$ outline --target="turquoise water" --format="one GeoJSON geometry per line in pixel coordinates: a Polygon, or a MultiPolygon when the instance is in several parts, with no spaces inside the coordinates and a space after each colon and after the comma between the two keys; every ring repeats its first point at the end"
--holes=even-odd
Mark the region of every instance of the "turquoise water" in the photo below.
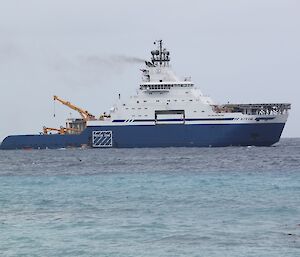
{"type": "Polygon", "coordinates": [[[284,139],[275,147],[180,148],[142,149],[75,150],[7,151],[0,151],[0,256],[179,256],[300,256],[300,139],[284,139]]]}

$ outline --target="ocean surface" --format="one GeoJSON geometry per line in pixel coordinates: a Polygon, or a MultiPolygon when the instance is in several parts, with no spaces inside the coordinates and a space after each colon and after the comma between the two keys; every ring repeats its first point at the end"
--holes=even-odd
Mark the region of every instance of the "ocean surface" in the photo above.
{"type": "Polygon", "coordinates": [[[64,256],[107,256],[114,257],[195,256],[222,257],[249,256],[296,257],[300,256],[300,139],[282,139],[276,146],[270,147],[183,148],[128,149],[85,149],[0,151],[0,256],[64,256]]]}

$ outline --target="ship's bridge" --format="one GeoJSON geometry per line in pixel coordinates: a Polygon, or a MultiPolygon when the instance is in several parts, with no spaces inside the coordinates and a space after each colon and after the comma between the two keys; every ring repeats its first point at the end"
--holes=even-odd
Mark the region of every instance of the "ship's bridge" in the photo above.
{"type": "Polygon", "coordinates": [[[177,81],[179,82],[162,82],[156,83],[158,82],[152,82],[144,83],[140,84],[140,90],[148,92],[158,91],[161,92],[167,92],[173,88],[193,88],[194,86],[194,84],[190,82],[182,81],[184,82],[177,81]]]}
{"type": "Polygon", "coordinates": [[[141,69],[142,73],[142,79],[143,83],[141,84],[149,84],[154,82],[159,84],[163,83],[166,84],[166,82],[171,83],[177,84],[182,81],[185,82],[182,84],[193,84],[189,82],[191,82],[191,78],[189,77],[183,79],[179,79],[173,71],[170,66],[170,52],[165,48],[163,48],[162,44],[162,40],[159,40],[153,43],[157,45],[157,50],[150,51],[152,56],[151,61],[145,61],[145,65],[146,65],[145,69],[141,69]]]}
{"type": "Polygon", "coordinates": [[[142,73],[142,82],[139,88],[141,91],[145,93],[149,92],[153,93],[158,92],[169,92],[170,90],[174,91],[177,89],[193,89],[194,85],[191,81],[191,77],[188,77],[181,79],[177,77],[171,68],[169,63],[170,61],[170,54],[165,47],[164,49],[162,45],[162,40],[159,40],[153,43],[157,45],[157,50],[150,51],[152,56],[151,61],[145,61],[146,67],[145,69],[141,69],[142,73]]]}

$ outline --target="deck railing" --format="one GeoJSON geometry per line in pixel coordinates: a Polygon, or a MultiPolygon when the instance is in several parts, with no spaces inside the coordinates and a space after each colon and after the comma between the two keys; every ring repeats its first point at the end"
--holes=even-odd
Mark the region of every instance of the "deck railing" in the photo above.
{"type": "Polygon", "coordinates": [[[214,105],[212,106],[214,111],[218,113],[227,113],[240,112],[244,114],[253,115],[275,115],[284,114],[288,112],[291,108],[291,104],[287,103],[270,103],[268,104],[232,104],[218,105],[214,105]]]}

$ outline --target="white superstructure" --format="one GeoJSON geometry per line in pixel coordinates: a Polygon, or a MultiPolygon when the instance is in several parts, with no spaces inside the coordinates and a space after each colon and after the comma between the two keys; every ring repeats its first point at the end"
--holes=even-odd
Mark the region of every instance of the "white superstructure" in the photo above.
{"type": "Polygon", "coordinates": [[[274,104],[224,105],[220,106],[216,105],[210,97],[203,95],[200,89],[194,85],[190,77],[182,79],[178,78],[172,70],[170,64],[170,53],[162,46],[162,39],[155,42],[158,47],[158,49],[151,52],[152,57],[151,62],[145,61],[146,67],[142,70],[142,80],[136,94],[127,100],[119,99],[116,104],[112,107],[109,115],[103,115],[103,119],[96,121],[89,121],[88,124],[93,126],[106,124],[121,125],[139,124],[170,123],[184,123],[188,124],[211,123],[232,123],[267,122],[271,120],[274,122],[285,122],[287,118],[287,111],[290,107],[290,104],[274,104]],[[262,118],[266,115],[266,119],[262,118]]]}

